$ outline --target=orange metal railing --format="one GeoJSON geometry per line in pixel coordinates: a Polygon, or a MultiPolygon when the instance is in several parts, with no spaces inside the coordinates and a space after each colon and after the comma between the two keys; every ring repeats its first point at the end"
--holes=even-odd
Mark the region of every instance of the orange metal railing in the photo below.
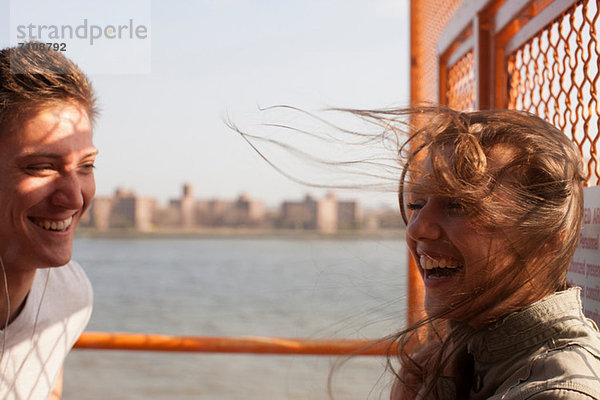
{"type": "Polygon", "coordinates": [[[95,332],[84,332],[75,345],[76,349],[103,350],[150,351],[167,352],[226,353],[289,355],[341,355],[364,356],[385,356],[393,353],[394,349],[392,342],[376,340],[280,338],[258,337],[214,337],[192,336],[175,336],[151,334],[95,332]]]}

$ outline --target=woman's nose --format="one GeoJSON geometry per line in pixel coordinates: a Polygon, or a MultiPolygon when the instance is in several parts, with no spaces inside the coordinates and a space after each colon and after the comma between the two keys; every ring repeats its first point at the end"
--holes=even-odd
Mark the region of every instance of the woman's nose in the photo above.
{"type": "Polygon", "coordinates": [[[428,203],[418,210],[414,210],[409,220],[407,227],[407,235],[408,235],[415,240],[434,240],[438,239],[442,236],[443,228],[442,230],[440,215],[435,204],[428,203]]]}

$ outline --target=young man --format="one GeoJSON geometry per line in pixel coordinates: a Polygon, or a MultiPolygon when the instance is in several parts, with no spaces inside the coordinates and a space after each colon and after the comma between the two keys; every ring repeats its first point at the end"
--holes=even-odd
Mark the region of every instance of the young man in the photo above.
{"type": "Polygon", "coordinates": [[[90,83],[82,72],[59,52],[32,46],[0,50],[0,399],[47,399],[56,385],[59,398],[62,381],[61,371],[65,357],[83,330],[91,314],[92,290],[89,282],[80,266],[71,260],[72,244],[76,226],[92,200],[95,190],[93,169],[97,151],[92,143],[92,126],[96,112],[94,95],[90,83]]]}

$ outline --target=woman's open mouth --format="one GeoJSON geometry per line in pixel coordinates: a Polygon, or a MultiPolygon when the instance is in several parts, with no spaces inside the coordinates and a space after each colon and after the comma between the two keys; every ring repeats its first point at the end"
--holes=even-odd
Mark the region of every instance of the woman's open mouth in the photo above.
{"type": "Polygon", "coordinates": [[[419,263],[424,272],[424,279],[443,279],[457,274],[464,266],[456,261],[444,258],[435,258],[422,254],[419,259],[419,263]]]}

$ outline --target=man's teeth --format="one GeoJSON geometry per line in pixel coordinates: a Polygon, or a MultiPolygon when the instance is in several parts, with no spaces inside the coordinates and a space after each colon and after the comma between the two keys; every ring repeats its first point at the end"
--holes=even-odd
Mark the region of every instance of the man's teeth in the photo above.
{"type": "Polygon", "coordinates": [[[453,261],[446,259],[433,259],[425,255],[421,255],[419,260],[421,267],[425,270],[429,270],[437,268],[458,268],[462,266],[453,261]]]}
{"type": "Polygon", "coordinates": [[[48,230],[59,231],[63,231],[67,229],[71,225],[72,221],[72,217],[68,217],[70,218],[60,221],[39,220],[37,219],[32,220],[34,223],[44,229],[48,230]]]}

